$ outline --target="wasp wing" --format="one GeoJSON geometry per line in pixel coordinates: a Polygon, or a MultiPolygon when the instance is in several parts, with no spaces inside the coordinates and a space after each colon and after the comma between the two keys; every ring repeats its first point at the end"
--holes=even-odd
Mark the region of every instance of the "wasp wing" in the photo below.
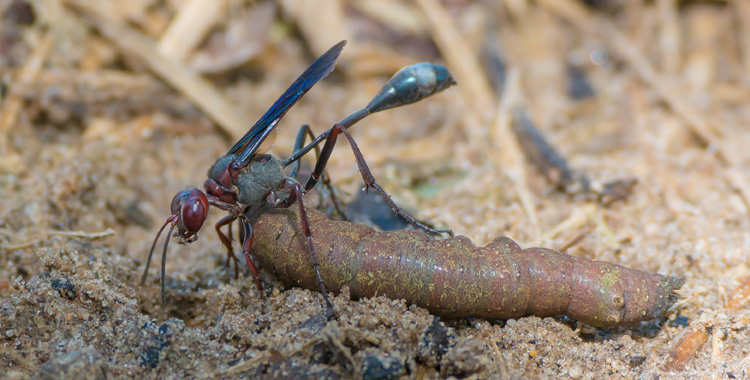
{"type": "Polygon", "coordinates": [[[257,151],[260,146],[275,128],[277,123],[300,98],[319,81],[332,72],[342,49],[347,41],[340,41],[320,57],[298,77],[295,81],[271,107],[240,140],[235,143],[227,154],[238,154],[237,161],[239,165],[244,166],[257,151]]]}

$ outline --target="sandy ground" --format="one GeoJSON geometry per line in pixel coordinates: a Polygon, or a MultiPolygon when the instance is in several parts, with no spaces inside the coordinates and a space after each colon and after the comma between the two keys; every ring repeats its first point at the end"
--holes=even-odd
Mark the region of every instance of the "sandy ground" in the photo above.
{"type": "MultiPolygon", "coordinates": [[[[24,19],[5,5],[4,41],[12,47],[2,66],[15,68],[3,78],[3,86],[17,87],[22,106],[12,127],[2,131],[5,142],[0,179],[0,328],[0,375],[4,378],[415,378],[750,378],[748,307],[727,308],[727,301],[750,273],[750,221],[741,183],[749,178],[747,86],[730,84],[734,71],[728,69],[699,91],[683,91],[690,110],[710,120],[722,137],[709,144],[689,127],[693,124],[651,85],[646,85],[614,51],[607,65],[582,67],[595,96],[580,101],[566,93],[564,83],[572,74],[529,53],[523,61],[519,42],[503,36],[510,62],[525,63],[523,81],[514,91],[524,93],[527,110],[545,135],[576,170],[595,180],[637,179],[629,198],[607,206],[557,189],[529,165],[525,174],[509,169],[521,157],[503,156],[496,123],[480,114],[460,87],[472,85],[459,77],[459,85],[422,103],[372,116],[351,129],[377,180],[396,200],[419,217],[485,244],[495,236],[508,235],[524,247],[543,246],[586,258],[607,261],[650,272],[683,276],[682,300],[663,318],[629,327],[599,329],[565,318],[528,317],[504,321],[437,319],[426,310],[383,297],[353,301],[345,290],[333,299],[337,317],[325,323],[315,318],[325,307],[320,293],[285,286],[261,269],[268,298],[264,314],[254,282],[224,266],[225,252],[212,226],[223,214],[213,209],[198,241],[184,247],[171,243],[166,268],[166,303],[161,305],[157,257],[143,286],[138,283],[157,229],[169,215],[170,200],[179,190],[203,184],[208,167],[233,144],[192,102],[157,79],[137,59],[124,56],[103,36],[81,37],[89,24],[74,16],[70,34],[58,35],[34,84],[13,86],[19,71],[43,38],[42,28],[11,34],[8,25],[24,25],[24,19]],[[669,352],[686,333],[695,329],[709,338],[682,371],[668,370],[669,352]],[[111,71],[94,71],[93,80],[76,67],[82,58],[64,50],[79,40],[98,54],[93,59],[111,71]],[[532,213],[524,206],[522,193],[529,196],[532,213]]],[[[391,64],[373,58],[382,52],[352,38],[336,73],[316,86],[281,122],[273,155],[288,157],[299,125],[310,122],[317,133],[367,102],[393,70],[387,66],[429,60],[443,62],[433,47],[400,54],[391,64]],[[373,71],[356,56],[388,67],[373,71]]],[[[248,127],[313,59],[294,35],[287,35],[243,69],[212,78],[214,85],[248,117],[248,127]]],[[[585,35],[536,5],[523,20],[553,29],[538,37],[553,52],[565,49],[549,42],[555,30],[580,52],[603,52],[594,35],[585,35]]],[[[343,200],[350,204],[363,184],[344,142],[334,154],[328,170],[343,200]]],[[[717,5],[680,9],[680,18],[687,26],[696,20],[720,20],[732,11],[717,5]]],[[[452,8],[459,25],[469,25],[485,5],[456,4],[452,8]]],[[[521,40],[535,36],[524,22],[500,28],[521,40]]],[[[713,72],[735,63],[716,45],[713,72]]],[[[652,16],[658,12],[648,7],[639,11],[652,16]]],[[[489,115],[498,104],[490,102],[489,115]]]]}

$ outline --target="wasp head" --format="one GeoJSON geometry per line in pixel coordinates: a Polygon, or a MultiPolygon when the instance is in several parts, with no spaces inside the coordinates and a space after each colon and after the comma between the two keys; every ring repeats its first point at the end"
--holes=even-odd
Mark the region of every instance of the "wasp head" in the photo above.
{"type": "Polygon", "coordinates": [[[171,210],[172,214],[158,231],[151,248],[143,275],[141,279],[141,285],[144,284],[156,243],[164,228],[169,224],[171,224],[169,232],[165,241],[161,265],[161,293],[162,303],[164,303],[165,275],[165,263],[168,244],[173,231],[176,226],[177,230],[173,235],[179,238],[179,243],[182,244],[193,242],[197,239],[197,233],[200,229],[207,218],[209,203],[205,194],[201,190],[194,188],[183,190],[176,194],[171,203],[171,210]]]}
{"type": "Polygon", "coordinates": [[[200,190],[196,188],[192,188],[183,190],[176,194],[172,200],[171,205],[172,216],[174,219],[173,224],[178,228],[174,235],[179,238],[179,243],[182,244],[193,242],[197,237],[197,233],[200,229],[207,218],[207,214],[209,205],[206,195],[200,190]]]}

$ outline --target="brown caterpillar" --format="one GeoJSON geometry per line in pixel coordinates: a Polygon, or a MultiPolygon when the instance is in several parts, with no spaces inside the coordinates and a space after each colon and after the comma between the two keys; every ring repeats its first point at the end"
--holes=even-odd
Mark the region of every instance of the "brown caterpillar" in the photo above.
{"type": "MultiPolygon", "coordinates": [[[[521,249],[512,239],[500,237],[483,247],[477,247],[463,235],[435,241],[423,231],[405,230],[379,232],[365,225],[329,219],[316,209],[308,208],[307,213],[322,277],[331,291],[338,292],[346,285],[355,299],[383,295],[425,308],[435,315],[450,318],[476,317],[491,319],[506,319],[534,315],[539,317],[565,315],[594,326],[603,327],[626,325],[659,317],[679,297],[673,292],[685,282],[680,278],[648,273],[614,264],[580,258],[543,248],[521,249]]],[[[320,290],[301,227],[297,208],[277,209],[262,207],[245,211],[254,231],[252,255],[265,268],[287,284],[313,290],[320,290]]]]}

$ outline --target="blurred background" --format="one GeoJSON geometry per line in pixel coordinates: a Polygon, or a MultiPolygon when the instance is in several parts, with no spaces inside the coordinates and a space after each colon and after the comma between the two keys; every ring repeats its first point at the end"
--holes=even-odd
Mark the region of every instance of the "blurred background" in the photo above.
{"type": "MultiPolygon", "coordinates": [[[[515,346],[510,362],[548,376],[649,376],[686,366],[692,376],[750,376],[746,345],[750,260],[749,185],[750,3],[744,1],[404,0],[251,1],[233,0],[140,0],[100,2],[80,0],[0,0],[0,242],[3,261],[0,295],[11,295],[14,278],[28,279],[44,271],[32,253],[58,232],[73,232],[129,260],[133,273],[140,271],[158,226],[168,217],[170,200],[178,190],[203,184],[209,166],[243,135],[312,61],[340,40],[348,40],[335,71],[311,90],[279,123],[279,135],[271,152],[281,159],[290,155],[299,126],[309,123],[316,135],[367,103],[388,78],[403,66],[425,61],[447,66],[459,84],[416,104],[372,115],[350,129],[377,181],[404,207],[419,218],[467,236],[480,245],[505,234],[525,246],[540,245],[588,258],[608,261],[651,272],[680,274],[688,278],[677,312],[685,321],[666,328],[655,338],[626,342],[627,348],[648,351],[646,363],[602,370],[596,360],[584,361],[579,373],[515,346]],[[567,163],[558,167],[536,159],[527,141],[530,127],[567,163]],[[669,367],[670,349],[689,328],[700,344],[679,366],[669,367]]],[[[176,278],[192,278],[220,268],[225,253],[211,226],[222,214],[215,209],[199,240],[188,247],[174,247],[166,271],[176,278]]],[[[343,202],[352,203],[363,185],[349,146],[340,142],[327,169],[343,202]]],[[[612,349],[597,341],[586,353],[600,360],[612,349]]],[[[355,216],[367,219],[368,205],[355,216]]],[[[562,356],[566,349],[546,347],[562,356]]],[[[304,157],[308,171],[314,160],[304,157]]]]}

